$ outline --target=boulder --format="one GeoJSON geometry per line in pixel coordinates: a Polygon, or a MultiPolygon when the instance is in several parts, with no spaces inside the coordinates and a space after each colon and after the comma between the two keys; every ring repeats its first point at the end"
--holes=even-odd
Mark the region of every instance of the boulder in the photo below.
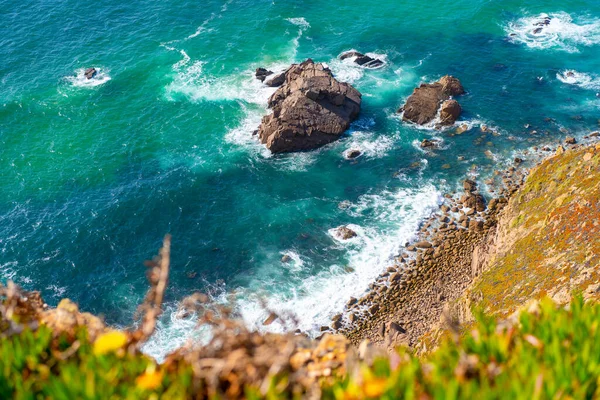
{"type": "Polygon", "coordinates": [[[475,181],[468,179],[467,179],[463,181],[463,189],[467,192],[471,192],[476,190],[477,188],[477,184],[475,181]]]}
{"type": "Polygon", "coordinates": [[[84,75],[88,80],[93,78],[97,75],[97,71],[96,69],[92,67],[85,70],[84,75]]]}
{"type": "Polygon", "coordinates": [[[415,123],[419,125],[423,125],[427,124],[435,119],[442,105],[444,106],[445,118],[442,117],[441,123],[445,125],[450,125],[454,123],[462,111],[458,102],[445,102],[452,97],[464,94],[464,88],[458,79],[450,76],[444,76],[440,81],[430,84],[421,84],[420,87],[415,89],[403,107],[398,110],[399,113],[404,112],[403,120],[415,123]]]}
{"type": "Polygon", "coordinates": [[[273,153],[279,153],[311,150],[332,142],[340,138],[343,133],[359,115],[361,103],[361,94],[349,84],[338,82],[332,75],[331,71],[319,63],[315,63],[310,59],[302,63],[293,65],[285,72],[285,81],[269,99],[268,106],[273,110],[272,114],[263,117],[258,134],[259,139],[273,153]]]}
{"type": "Polygon", "coordinates": [[[480,212],[485,211],[486,206],[485,205],[485,201],[484,197],[480,194],[475,194],[469,193],[465,198],[463,201],[463,205],[473,210],[480,212]]]}
{"type": "Polygon", "coordinates": [[[366,68],[378,68],[384,65],[384,61],[369,56],[356,51],[348,51],[343,53],[339,56],[340,60],[344,60],[350,58],[354,58],[354,63],[355,63],[366,68]]]}
{"type": "Polygon", "coordinates": [[[278,87],[282,85],[285,81],[285,72],[283,72],[278,74],[274,74],[270,76],[264,80],[265,85],[269,86],[270,87],[278,87]]]}
{"type": "Polygon", "coordinates": [[[446,126],[454,124],[460,115],[462,111],[462,109],[460,105],[457,101],[452,99],[453,100],[447,100],[442,103],[440,110],[440,124],[446,126]]]}
{"type": "Polygon", "coordinates": [[[568,144],[576,144],[577,142],[575,138],[573,137],[568,137],[565,139],[565,143],[568,144]]]}
{"type": "Polygon", "coordinates": [[[426,249],[431,248],[433,247],[431,243],[426,241],[422,241],[414,244],[415,247],[418,248],[426,249]]]}
{"type": "Polygon", "coordinates": [[[346,240],[353,238],[357,236],[356,232],[346,226],[342,226],[338,228],[337,228],[336,232],[339,236],[341,239],[346,240]]]}

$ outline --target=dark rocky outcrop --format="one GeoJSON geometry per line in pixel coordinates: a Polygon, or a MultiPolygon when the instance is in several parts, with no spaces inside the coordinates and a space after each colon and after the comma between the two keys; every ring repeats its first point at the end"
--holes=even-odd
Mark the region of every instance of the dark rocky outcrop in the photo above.
{"type": "Polygon", "coordinates": [[[338,139],[349,127],[351,122],[357,118],[360,111],[361,99],[361,94],[349,84],[338,82],[332,75],[331,71],[319,63],[315,63],[310,59],[302,63],[293,65],[285,73],[285,82],[269,99],[268,106],[273,110],[272,114],[263,117],[258,133],[259,140],[264,144],[274,153],[278,153],[311,150],[332,142],[338,139]]]}
{"type": "Polygon", "coordinates": [[[357,64],[366,68],[378,68],[384,65],[384,61],[369,56],[356,51],[348,51],[343,53],[339,56],[340,60],[344,60],[350,58],[355,58],[354,61],[357,64]]]}
{"type": "Polygon", "coordinates": [[[97,75],[97,71],[96,69],[92,67],[85,70],[84,75],[88,80],[93,78],[97,75]]]}
{"type": "Polygon", "coordinates": [[[444,76],[440,81],[430,84],[423,84],[418,88],[416,88],[403,107],[398,110],[399,113],[404,113],[403,120],[412,122],[420,125],[424,125],[433,121],[440,110],[440,125],[452,125],[456,121],[462,110],[459,104],[456,100],[450,100],[450,98],[464,94],[464,88],[458,79],[450,76],[444,76]]]}
{"type": "Polygon", "coordinates": [[[256,69],[255,74],[256,79],[261,80],[259,81],[264,82],[267,76],[269,76],[273,74],[273,72],[264,68],[261,67],[256,69]]]}

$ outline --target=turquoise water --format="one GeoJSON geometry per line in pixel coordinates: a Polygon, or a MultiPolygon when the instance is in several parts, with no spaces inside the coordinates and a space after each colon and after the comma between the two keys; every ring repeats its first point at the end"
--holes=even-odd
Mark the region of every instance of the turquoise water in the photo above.
{"type": "Polygon", "coordinates": [[[315,331],[341,309],[349,297],[362,294],[440,201],[465,175],[484,177],[533,146],[559,141],[567,132],[578,137],[598,128],[600,80],[600,3],[589,1],[559,2],[480,1],[433,2],[383,1],[377,3],[354,0],[338,4],[320,1],[211,1],[61,2],[8,0],[3,3],[0,30],[0,279],[11,279],[29,289],[39,289],[51,305],[66,296],[78,302],[83,309],[104,315],[109,324],[128,325],[147,288],[142,261],[155,253],[165,232],[173,235],[172,272],[165,317],[147,351],[158,357],[179,344],[192,330],[193,322],[177,318],[177,301],[195,291],[208,291],[223,301],[232,301],[249,325],[258,327],[265,316],[260,298],[274,309],[295,312],[302,330],[315,331]],[[253,138],[271,91],[252,78],[254,69],[260,66],[278,70],[309,57],[329,65],[339,80],[350,82],[364,94],[362,115],[343,140],[309,153],[272,156],[253,138]],[[464,112],[461,122],[473,129],[461,135],[416,128],[402,122],[394,112],[421,81],[434,81],[446,73],[459,77],[469,93],[460,99],[464,112]],[[351,49],[378,54],[387,62],[383,69],[365,70],[336,60],[340,52],[351,49]],[[332,229],[346,223],[359,233],[358,238],[342,244],[332,234],[332,229]],[[531,24],[544,13],[550,14],[553,23],[540,35],[531,34],[531,24]],[[441,149],[424,153],[417,144],[432,135],[444,141],[441,149]],[[343,152],[359,146],[365,154],[353,162],[344,159],[343,152]],[[91,65],[100,71],[91,83],[82,78],[83,69],[91,65]],[[281,264],[283,254],[291,255],[293,262],[281,264]],[[495,128],[482,133],[480,124],[495,128]]]}

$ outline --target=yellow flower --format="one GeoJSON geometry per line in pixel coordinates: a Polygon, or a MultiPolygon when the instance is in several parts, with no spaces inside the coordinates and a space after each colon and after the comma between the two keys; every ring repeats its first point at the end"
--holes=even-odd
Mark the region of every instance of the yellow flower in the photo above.
{"type": "Polygon", "coordinates": [[[371,379],[367,379],[363,386],[363,391],[366,397],[373,398],[378,398],[384,393],[386,386],[388,380],[381,378],[373,378],[371,379]]]}
{"type": "Polygon", "coordinates": [[[162,372],[158,371],[150,371],[148,370],[141,375],[136,379],[136,383],[138,387],[147,390],[153,390],[159,387],[161,384],[163,376],[162,372]]]}
{"type": "Polygon", "coordinates": [[[126,334],[122,332],[118,331],[110,331],[99,336],[95,342],[94,341],[93,351],[95,355],[102,355],[107,353],[113,351],[117,350],[121,348],[128,342],[128,338],[126,334]]]}

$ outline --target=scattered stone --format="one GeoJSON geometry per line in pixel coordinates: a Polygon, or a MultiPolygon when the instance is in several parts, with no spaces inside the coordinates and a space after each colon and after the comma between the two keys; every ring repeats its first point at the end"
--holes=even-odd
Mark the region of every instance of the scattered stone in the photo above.
{"type": "Polygon", "coordinates": [[[472,192],[476,190],[477,190],[477,185],[475,181],[468,179],[467,179],[463,181],[463,189],[467,192],[472,192]]]}
{"type": "Polygon", "coordinates": [[[576,144],[577,142],[575,138],[573,137],[568,137],[565,139],[565,143],[568,144],[576,144]]]}
{"type": "Polygon", "coordinates": [[[413,245],[417,248],[424,249],[428,249],[433,247],[433,246],[430,242],[426,241],[421,241],[416,243],[413,245]]]}
{"type": "Polygon", "coordinates": [[[290,256],[286,254],[284,254],[281,259],[282,264],[283,263],[287,263],[291,261],[292,260],[290,256]]]}
{"type": "Polygon", "coordinates": [[[455,131],[456,134],[459,135],[469,130],[469,129],[468,125],[464,124],[463,124],[459,126],[458,126],[455,131]]]}
{"type": "Polygon", "coordinates": [[[274,313],[270,313],[270,314],[267,319],[263,322],[263,326],[268,326],[272,324],[278,317],[278,315],[274,313]]]}

